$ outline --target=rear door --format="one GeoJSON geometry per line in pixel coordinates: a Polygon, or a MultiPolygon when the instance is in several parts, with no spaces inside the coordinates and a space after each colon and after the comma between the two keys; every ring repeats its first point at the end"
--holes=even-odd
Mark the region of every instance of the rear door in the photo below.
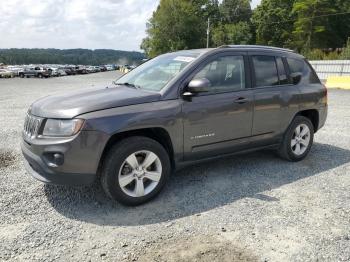
{"type": "Polygon", "coordinates": [[[285,130],[287,124],[290,120],[298,111],[298,99],[299,91],[298,87],[292,84],[287,72],[286,62],[284,57],[275,53],[254,53],[252,52],[250,57],[253,79],[254,105],[254,112],[252,134],[259,142],[259,137],[266,138],[266,141],[260,140],[263,143],[273,143],[278,141],[285,130]]]}
{"type": "Polygon", "coordinates": [[[185,160],[192,160],[224,153],[231,152],[241,139],[246,139],[251,136],[253,100],[252,91],[247,86],[247,76],[248,60],[244,53],[226,52],[209,59],[197,69],[187,81],[188,82],[193,79],[206,78],[211,82],[210,92],[194,95],[190,101],[184,100],[182,108],[183,113],[184,137],[184,156],[185,160]]]}

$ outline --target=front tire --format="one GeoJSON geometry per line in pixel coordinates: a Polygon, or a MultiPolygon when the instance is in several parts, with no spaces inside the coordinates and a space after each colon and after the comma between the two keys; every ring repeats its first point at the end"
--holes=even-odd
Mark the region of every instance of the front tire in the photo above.
{"type": "Polygon", "coordinates": [[[133,206],[142,204],[154,198],[161,190],[164,186],[171,172],[171,166],[169,156],[167,152],[161,144],[154,140],[146,137],[130,137],[123,140],[113,146],[109,151],[102,165],[101,180],[102,186],[107,195],[111,198],[125,205],[133,206]]]}
{"type": "Polygon", "coordinates": [[[280,147],[278,152],[281,157],[289,161],[295,162],[303,160],[308,154],[310,150],[313,143],[314,129],[313,125],[309,119],[305,117],[301,116],[296,116],[288,128],[284,136],[280,147]]]}

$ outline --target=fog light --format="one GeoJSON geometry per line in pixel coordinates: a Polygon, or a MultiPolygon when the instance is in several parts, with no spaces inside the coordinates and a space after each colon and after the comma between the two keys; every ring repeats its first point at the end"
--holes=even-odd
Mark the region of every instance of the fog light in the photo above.
{"type": "Polygon", "coordinates": [[[59,166],[59,165],[63,165],[64,161],[64,156],[60,153],[56,153],[52,156],[54,157],[55,164],[59,166]]]}
{"type": "Polygon", "coordinates": [[[63,165],[64,161],[64,155],[62,153],[56,152],[51,152],[49,153],[45,153],[44,156],[48,166],[53,167],[57,167],[63,165]]]}

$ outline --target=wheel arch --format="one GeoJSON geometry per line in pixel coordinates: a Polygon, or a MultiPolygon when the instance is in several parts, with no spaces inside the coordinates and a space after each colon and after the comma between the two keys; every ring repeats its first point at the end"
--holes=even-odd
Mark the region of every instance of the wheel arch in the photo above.
{"type": "Polygon", "coordinates": [[[111,136],[107,142],[101,155],[98,170],[100,170],[104,160],[107,154],[112,147],[114,145],[118,142],[126,138],[137,136],[142,136],[150,138],[160,143],[165,149],[168,152],[172,168],[174,168],[175,164],[174,157],[174,151],[172,141],[170,136],[167,130],[163,128],[159,127],[153,127],[151,128],[145,128],[125,131],[117,133],[111,136]]]}
{"type": "Polygon", "coordinates": [[[314,128],[314,132],[315,134],[318,130],[319,124],[319,113],[317,109],[307,109],[309,110],[304,110],[297,113],[296,116],[303,116],[307,118],[312,122],[314,128]]]}

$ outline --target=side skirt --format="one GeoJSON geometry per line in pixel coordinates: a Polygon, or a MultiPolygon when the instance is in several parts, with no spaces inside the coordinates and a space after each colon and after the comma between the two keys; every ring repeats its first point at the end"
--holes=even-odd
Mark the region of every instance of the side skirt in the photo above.
{"type": "Polygon", "coordinates": [[[257,147],[244,150],[238,151],[231,153],[224,154],[216,156],[205,158],[198,160],[188,161],[184,161],[175,163],[175,171],[177,171],[192,165],[198,164],[215,160],[232,156],[244,154],[261,150],[265,149],[269,149],[273,150],[274,149],[278,149],[280,145],[279,143],[275,144],[274,144],[266,146],[257,147]]]}

